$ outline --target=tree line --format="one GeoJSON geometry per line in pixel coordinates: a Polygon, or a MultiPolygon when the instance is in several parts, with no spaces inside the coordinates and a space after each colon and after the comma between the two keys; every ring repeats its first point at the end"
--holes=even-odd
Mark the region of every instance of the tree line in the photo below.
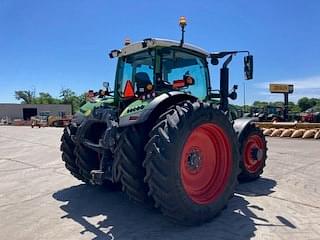
{"type": "MultiPolygon", "coordinates": [[[[47,92],[39,92],[38,96],[34,90],[23,90],[15,91],[15,98],[25,104],[71,104],[74,113],[79,110],[80,106],[84,104],[86,100],[86,95],[85,93],[78,95],[75,92],[68,88],[64,88],[60,92],[59,98],[56,98],[47,92]]],[[[303,97],[298,100],[297,104],[293,102],[289,102],[289,110],[292,112],[301,112],[306,110],[314,106],[320,106],[320,98],[311,98],[303,97]]],[[[283,102],[279,101],[273,102],[260,101],[255,101],[251,106],[246,104],[245,109],[250,109],[250,107],[263,108],[267,106],[283,107],[283,102]]],[[[242,106],[237,106],[233,105],[237,108],[242,109],[242,106]]]]}
{"type": "Polygon", "coordinates": [[[15,98],[20,101],[21,101],[21,104],[71,104],[73,112],[75,112],[79,110],[80,106],[81,106],[85,103],[86,99],[86,95],[85,93],[78,95],[75,92],[68,88],[61,89],[61,90],[58,98],[52,96],[50,93],[46,92],[40,92],[37,95],[35,90],[21,90],[15,91],[15,98]]]}
{"type": "MultiPolygon", "coordinates": [[[[288,107],[290,112],[302,112],[306,110],[315,106],[319,106],[320,108],[320,98],[314,98],[302,97],[296,102],[298,103],[290,102],[288,107]]],[[[253,107],[262,108],[266,106],[283,107],[284,103],[280,101],[272,102],[259,101],[255,101],[253,104],[253,107]]]]}

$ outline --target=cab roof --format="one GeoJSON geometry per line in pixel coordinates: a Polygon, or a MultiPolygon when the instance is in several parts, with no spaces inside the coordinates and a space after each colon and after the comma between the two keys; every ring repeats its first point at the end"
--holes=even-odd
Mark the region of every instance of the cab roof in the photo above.
{"type": "MultiPolygon", "coordinates": [[[[180,46],[180,42],[172,40],[155,38],[147,38],[149,39],[145,39],[142,41],[130,44],[121,49],[121,51],[118,56],[119,57],[125,56],[138,52],[142,51],[148,48],[161,47],[178,47],[180,46]]],[[[190,50],[204,56],[205,57],[209,57],[209,53],[203,49],[196,46],[190,44],[184,43],[181,48],[190,50]]]]}

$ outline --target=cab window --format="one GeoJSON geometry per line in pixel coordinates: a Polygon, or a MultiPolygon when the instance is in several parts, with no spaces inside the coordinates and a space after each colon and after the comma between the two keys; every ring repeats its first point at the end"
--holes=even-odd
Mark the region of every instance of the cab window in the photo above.
{"type": "Polygon", "coordinates": [[[166,82],[171,85],[177,80],[182,80],[185,75],[191,76],[194,80],[194,84],[182,88],[181,90],[190,93],[195,96],[201,99],[205,98],[207,94],[207,69],[206,60],[202,58],[192,54],[186,52],[173,49],[164,49],[160,51],[161,64],[162,76],[162,80],[166,82]]]}
{"type": "Polygon", "coordinates": [[[121,96],[123,96],[125,86],[127,81],[131,81],[131,82],[136,89],[136,83],[137,79],[136,78],[137,74],[142,73],[144,74],[145,79],[146,79],[151,82],[153,82],[154,76],[154,65],[153,67],[154,61],[153,63],[154,55],[154,51],[144,51],[125,57],[119,59],[118,80],[118,84],[119,94],[121,96]]]}

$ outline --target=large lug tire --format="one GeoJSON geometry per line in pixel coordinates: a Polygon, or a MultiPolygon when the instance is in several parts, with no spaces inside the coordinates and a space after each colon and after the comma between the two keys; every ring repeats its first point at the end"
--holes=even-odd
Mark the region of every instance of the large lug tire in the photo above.
{"type": "MultiPolygon", "coordinates": [[[[93,170],[99,169],[100,159],[98,159],[102,156],[84,146],[80,144],[76,146],[75,151],[77,158],[76,162],[80,173],[83,178],[83,181],[88,184],[92,184],[91,179],[92,179],[91,172],[93,170]]],[[[120,189],[120,185],[107,179],[105,179],[103,183],[103,186],[109,189],[109,190],[116,191],[120,189]]],[[[107,155],[112,158],[112,156],[111,152],[107,155]]]]}
{"type": "Polygon", "coordinates": [[[241,135],[239,140],[240,144],[240,152],[241,156],[240,161],[240,167],[241,171],[238,177],[239,182],[245,182],[254,180],[260,177],[263,172],[266,163],[267,155],[267,143],[262,131],[254,125],[249,125],[251,126],[247,127],[241,135]]]}
{"type": "Polygon", "coordinates": [[[145,147],[146,153],[144,164],[146,168],[146,175],[145,180],[148,184],[149,188],[149,193],[155,201],[155,206],[160,208],[163,214],[167,216],[174,221],[186,225],[197,225],[210,220],[220,213],[224,208],[229,200],[233,195],[236,184],[239,171],[239,155],[236,135],[228,118],[219,110],[209,105],[198,102],[193,103],[187,102],[183,104],[167,111],[150,132],[150,139],[145,147]]]}
{"type": "MultiPolygon", "coordinates": [[[[79,169],[79,172],[83,178],[84,182],[91,183],[92,178],[91,171],[96,170],[100,168],[100,161],[102,157],[107,157],[112,159],[113,155],[110,150],[103,154],[97,152],[85,146],[81,141],[87,139],[95,143],[99,143],[99,141],[102,137],[104,133],[105,129],[105,124],[102,122],[98,123],[94,128],[89,126],[89,121],[83,123],[82,129],[78,131],[82,131],[82,136],[77,135],[76,137],[83,140],[77,139],[77,143],[74,152],[76,156],[76,164],[79,169]],[[88,124],[87,126],[84,124],[88,124]]],[[[102,184],[112,190],[116,190],[120,187],[118,184],[106,179],[102,184]]]]}
{"type": "Polygon", "coordinates": [[[91,171],[94,170],[99,169],[99,155],[95,152],[92,150],[87,148],[81,144],[77,144],[75,150],[76,159],[76,163],[79,169],[80,174],[83,176],[84,180],[86,183],[90,183],[91,178],[92,179],[91,175],[91,171]]]}
{"type": "Polygon", "coordinates": [[[73,176],[80,180],[84,181],[83,175],[82,177],[81,175],[78,167],[76,164],[76,157],[74,153],[75,148],[75,144],[72,140],[71,136],[76,134],[77,128],[74,124],[69,124],[64,130],[61,138],[61,142],[60,149],[62,152],[62,159],[65,163],[65,166],[73,176]]]}
{"type": "Polygon", "coordinates": [[[148,131],[145,130],[149,128],[145,125],[140,125],[136,126],[132,126],[128,127],[121,132],[114,155],[115,160],[113,167],[117,169],[116,178],[121,181],[122,189],[128,195],[130,199],[140,203],[149,203],[150,199],[147,194],[148,192],[148,187],[144,180],[146,172],[142,164],[145,157],[144,147],[147,140],[148,135],[148,131]]]}

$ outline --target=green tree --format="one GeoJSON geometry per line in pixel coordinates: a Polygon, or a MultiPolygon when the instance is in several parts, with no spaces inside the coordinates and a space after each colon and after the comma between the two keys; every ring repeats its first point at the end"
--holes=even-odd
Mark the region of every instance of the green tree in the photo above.
{"type": "Polygon", "coordinates": [[[302,97],[304,98],[300,98],[298,101],[298,106],[300,107],[301,111],[304,111],[316,105],[317,104],[317,100],[313,98],[311,99],[310,99],[306,97],[302,97]]]}
{"type": "Polygon", "coordinates": [[[316,98],[310,98],[310,102],[313,106],[318,105],[320,105],[320,99],[316,98]]]}
{"type": "Polygon", "coordinates": [[[299,106],[293,102],[289,101],[289,105],[288,103],[289,107],[289,111],[294,112],[301,112],[301,110],[299,106]]]}
{"type": "Polygon", "coordinates": [[[64,89],[63,87],[60,92],[60,96],[62,101],[62,103],[67,104],[71,104],[77,96],[76,96],[75,92],[68,88],[64,89]]]}
{"type": "Polygon", "coordinates": [[[35,91],[36,90],[19,90],[15,91],[15,97],[17,100],[21,100],[21,103],[28,104],[71,104],[73,113],[79,110],[80,106],[81,106],[86,103],[86,94],[84,93],[78,96],[75,92],[68,88],[62,90],[61,89],[59,98],[57,98],[53,97],[50,93],[46,92],[40,92],[38,96],[36,96],[35,91]]]}
{"type": "Polygon", "coordinates": [[[30,104],[34,101],[35,97],[35,90],[17,90],[19,91],[15,91],[15,98],[18,100],[22,100],[21,104],[22,103],[26,104],[30,104]]]}
{"type": "Polygon", "coordinates": [[[35,97],[34,101],[31,103],[40,104],[59,104],[60,102],[60,100],[51,96],[49,93],[44,92],[40,92],[38,97],[35,97]]]}
{"type": "Polygon", "coordinates": [[[284,107],[284,103],[281,101],[277,101],[273,102],[269,102],[268,106],[269,105],[275,107],[284,107]]]}
{"type": "Polygon", "coordinates": [[[86,102],[85,95],[86,94],[82,94],[78,96],[77,96],[75,92],[68,88],[64,89],[64,87],[60,92],[61,102],[64,104],[70,104],[72,105],[72,109],[73,113],[79,110],[80,106],[81,106],[86,102]]]}
{"type": "Polygon", "coordinates": [[[253,103],[253,107],[259,108],[263,108],[267,106],[268,104],[268,102],[262,101],[256,101],[253,103]]]}

